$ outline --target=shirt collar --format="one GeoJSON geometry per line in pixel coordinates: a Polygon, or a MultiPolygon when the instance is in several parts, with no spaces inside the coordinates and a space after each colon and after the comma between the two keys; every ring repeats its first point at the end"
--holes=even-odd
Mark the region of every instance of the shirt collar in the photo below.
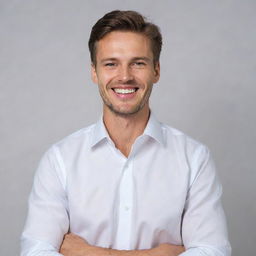
{"type": "Polygon", "coordinates": [[[148,121],[147,125],[144,131],[143,135],[147,135],[151,137],[155,140],[159,142],[160,144],[164,145],[164,138],[161,123],[156,119],[155,115],[151,111],[149,120],[148,121]]]}
{"type": "MultiPolygon", "coordinates": [[[[150,113],[150,117],[147,124],[143,134],[149,136],[160,143],[160,144],[164,145],[164,138],[162,129],[161,124],[156,118],[152,112],[150,113]]],[[[91,141],[91,147],[95,146],[97,144],[101,141],[105,139],[107,139],[111,140],[109,137],[109,135],[106,129],[103,121],[103,117],[101,117],[95,125],[94,127],[92,136],[91,141]]]]}
{"type": "Polygon", "coordinates": [[[95,125],[93,131],[91,139],[91,147],[95,146],[97,144],[101,141],[105,139],[109,138],[109,136],[104,124],[103,119],[103,117],[101,117],[95,125]]]}

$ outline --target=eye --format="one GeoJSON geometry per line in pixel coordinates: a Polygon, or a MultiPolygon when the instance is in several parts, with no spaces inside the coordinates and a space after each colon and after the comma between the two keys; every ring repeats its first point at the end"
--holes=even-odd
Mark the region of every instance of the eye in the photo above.
{"type": "Polygon", "coordinates": [[[137,67],[142,67],[146,65],[146,63],[141,61],[136,61],[138,62],[134,62],[133,65],[137,67]]]}
{"type": "Polygon", "coordinates": [[[110,62],[108,62],[103,65],[107,67],[112,67],[116,66],[116,63],[110,62]]]}

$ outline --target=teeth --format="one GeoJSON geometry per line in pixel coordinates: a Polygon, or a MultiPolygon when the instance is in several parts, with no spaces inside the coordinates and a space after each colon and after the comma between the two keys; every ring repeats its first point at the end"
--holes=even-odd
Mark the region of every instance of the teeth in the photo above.
{"type": "Polygon", "coordinates": [[[133,89],[126,89],[118,88],[114,88],[114,91],[117,93],[122,94],[126,94],[133,93],[137,90],[133,89]]]}

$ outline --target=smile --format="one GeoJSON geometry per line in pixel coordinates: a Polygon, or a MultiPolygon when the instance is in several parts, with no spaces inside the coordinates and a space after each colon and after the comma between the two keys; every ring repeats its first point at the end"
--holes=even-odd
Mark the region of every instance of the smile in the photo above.
{"type": "Polygon", "coordinates": [[[114,92],[120,94],[129,94],[133,93],[137,91],[137,88],[113,88],[114,92]]]}

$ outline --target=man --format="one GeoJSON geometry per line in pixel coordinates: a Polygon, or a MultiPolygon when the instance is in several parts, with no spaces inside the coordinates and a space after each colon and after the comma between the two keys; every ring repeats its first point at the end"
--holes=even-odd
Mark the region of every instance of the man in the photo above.
{"type": "Polygon", "coordinates": [[[103,102],[103,117],[95,124],[77,132],[51,147],[42,159],[36,174],[29,202],[29,210],[27,222],[22,237],[22,255],[63,255],[67,256],[148,255],[152,256],[193,255],[230,255],[230,248],[227,236],[225,219],[220,200],[221,194],[221,186],[216,175],[214,165],[207,148],[180,132],[157,121],[151,112],[149,106],[149,99],[153,85],[159,80],[160,72],[159,58],[162,44],[162,38],[157,26],[144,20],[140,14],[132,11],[114,11],[107,14],[93,26],[89,42],[92,64],[92,79],[98,86],[103,102]]]}

